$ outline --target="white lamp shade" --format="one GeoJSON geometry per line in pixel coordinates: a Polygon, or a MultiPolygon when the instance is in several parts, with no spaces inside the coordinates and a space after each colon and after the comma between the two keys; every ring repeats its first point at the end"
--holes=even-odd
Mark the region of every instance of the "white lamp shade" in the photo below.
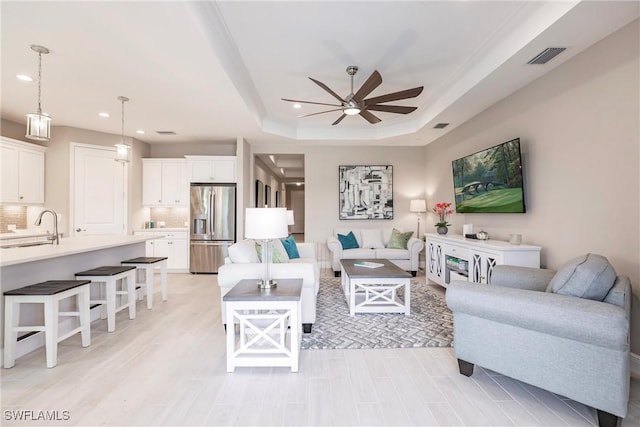
{"type": "Polygon", "coordinates": [[[294,225],[294,214],[293,210],[287,210],[287,224],[290,225],[294,225]]]}
{"type": "Polygon", "coordinates": [[[415,199],[410,201],[410,212],[426,212],[426,201],[423,199],[415,199]]]}
{"type": "Polygon", "coordinates": [[[129,162],[130,146],[126,144],[120,143],[119,144],[115,144],[116,148],[116,159],[114,160],[121,162],[129,162]]]}
{"type": "Polygon", "coordinates": [[[267,240],[269,239],[284,238],[288,236],[288,229],[286,208],[247,208],[245,211],[245,237],[250,239],[267,240]]]}

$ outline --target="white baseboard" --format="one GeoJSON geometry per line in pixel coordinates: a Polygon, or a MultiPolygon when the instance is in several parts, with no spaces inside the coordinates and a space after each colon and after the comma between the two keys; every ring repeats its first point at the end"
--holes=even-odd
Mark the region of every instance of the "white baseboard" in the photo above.
{"type": "Polygon", "coordinates": [[[640,355],[634,354],[636,353],[631,353],[630,356],[630,367],[631,375],[636,378],[640,378],[640,355]]]}

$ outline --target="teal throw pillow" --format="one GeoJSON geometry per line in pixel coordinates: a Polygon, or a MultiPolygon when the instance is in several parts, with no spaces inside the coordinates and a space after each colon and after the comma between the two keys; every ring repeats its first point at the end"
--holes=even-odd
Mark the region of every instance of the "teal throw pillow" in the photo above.
{"type": "Polygon", "coordinates": [[[345,249],[350,249],[359,248],[359,246],[356,238],[352,231],[350,231],[347,235],[337,234],[337,237],[341,244],[344,250],[345,249]]]}
{"type": "Polygon", "coordinates": [[[289,259],[293,259],[300,258],[299,252],[293,235],[289,235],[286,239],[281,239],[281,241],[287,254],[289,258],[289,259]]]}
{"type": "Polygon", "coordinates": [[[394,228],[391,235],[388,243],[386,248],[401,249],[407,249],[407,245],[409,240],[413,234],[413,231],[403,233],[394,228]]]}

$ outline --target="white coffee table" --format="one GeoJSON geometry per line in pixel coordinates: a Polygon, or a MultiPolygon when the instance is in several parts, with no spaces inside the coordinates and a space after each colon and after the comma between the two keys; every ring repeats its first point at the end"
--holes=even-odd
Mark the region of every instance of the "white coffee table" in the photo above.
{"type": "Polygon", "coordinates": [[[342,287],[348,304],[351,317],[358,313],[399,313],[410,314],[410,286],[411,274],[401,269],[387,259],[341,259],[341,265],[342,287]],[[362,261],[383,264],[383,267],[373,268],[361,267],[353,265],[362,261]],[[400,298],[397,291],[404,288],[404,297],[400,298]]]}
{"type": "Polygon", "coordinates": [[[302,279],[278,279],[277,287],[270,289],[258,289],[255,279],[245,279],[236,284],[223,298],[223,302],[226,306],[227,362],[227,372],[233,372],[236,367],[256,366],[254,367],[281,366],[290,367],[292,372],[298,372],[301,335],[301,301],[302,279]],[[235,324],[239,324],[239,335],[237,338],[235,324]]]}

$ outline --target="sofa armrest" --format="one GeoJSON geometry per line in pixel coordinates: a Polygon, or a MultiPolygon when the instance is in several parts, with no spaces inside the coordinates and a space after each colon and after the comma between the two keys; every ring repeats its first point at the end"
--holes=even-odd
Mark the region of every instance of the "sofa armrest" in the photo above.
{"type": "Polygon", "coordinates": [[[308,258],[312,259],[317,260],[315,248],[315,244],[313,243],[296,243],[296,246],[298,250],[301,259],[302,258],[308,258]]]}
{"type": "Polygon", "coordinates": [[[334,253],[341,254],[343,249],[342,245],[338,239],[336,237],[332,236],[327,239],[327,245],[332,253],[334,253]]]}
{"type": "Polygon", "coordinates": [[[630,322],[625,310],[612,304],[552,293],[477,284],[455,281],[450,284],[446,292],[446,301],[454,316],[463,313],[468,315],[568,339],[602,347],[623,351],[629,349],[630,322]]]}
{"type": "Polygon", "coordinates": [[[524,289],[535,291],[545,291],[549,283],[556,272],[553,270],[526,267],[503,265],[498,265],[494,267],[491,277],[491,285],[505,287],[524,289]]]}
{"type": "Polygon", "coordinates": [[[407,244],[407,248],[410,252],[412,259],[415,255],[416,257],[424,247],[424,241],[418,238],[412,237],[408,240],[407,244]]]}

